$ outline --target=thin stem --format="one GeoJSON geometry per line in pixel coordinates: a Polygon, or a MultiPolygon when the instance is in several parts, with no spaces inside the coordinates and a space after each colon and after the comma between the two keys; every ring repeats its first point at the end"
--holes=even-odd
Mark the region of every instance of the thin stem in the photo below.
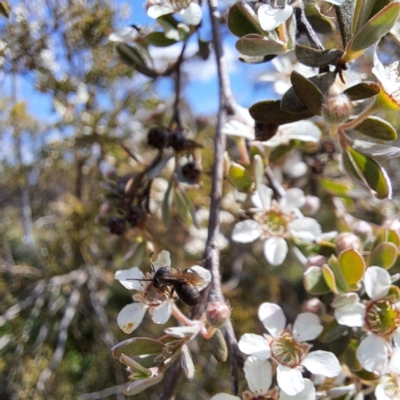
{"type": "Polygon", "coordinates": [[[363,111],[356,117],[350,121],[342,124],[340,125],[340,129],[343,130],[348,130],[352,129],[363,121],[368,117],[375,111],[374,104],[371,105],[371,106],[367,108],[363,111]]]}
{"type": "Polygon", "coordinates": [[[308,21],[305,15],[304,10],[301,6],[294,8],[294,13],[296,18],[297,26],[297,32],[299,36],[303,33],[306,35],[310,43],[311,47],[316,49],[323,50],[324,47],[318,38],[309,22],[308,21]]]}

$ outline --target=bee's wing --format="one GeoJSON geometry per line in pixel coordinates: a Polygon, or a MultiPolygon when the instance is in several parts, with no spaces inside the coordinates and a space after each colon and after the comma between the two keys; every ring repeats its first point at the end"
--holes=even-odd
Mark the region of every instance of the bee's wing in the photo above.
{"type": "Polygon", "coordinates": [[[199,291],[200,291],[207,287],[211,280],[211,272],[202,267],[198,266],[192,266],[186,270],[187,273],[193,281],[192,285],[196,286],[199,291]]]}

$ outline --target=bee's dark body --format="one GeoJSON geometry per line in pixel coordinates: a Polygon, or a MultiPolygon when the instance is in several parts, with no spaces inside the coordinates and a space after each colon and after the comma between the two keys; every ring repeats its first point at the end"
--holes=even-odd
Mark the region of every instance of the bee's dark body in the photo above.
{"type": "Polygon", "coordinates": [[[196,286],[203,282],[203,280],[198,274],[187,269],[183,271],[167,267],[160,267],[155,273],[152,280],[153,286],[163,292],[167,292],[172,297],[174,290],[181,300],[186,304],[190,306],[195,306],[200,302],[201,298],[200,292],[196,286]]]}

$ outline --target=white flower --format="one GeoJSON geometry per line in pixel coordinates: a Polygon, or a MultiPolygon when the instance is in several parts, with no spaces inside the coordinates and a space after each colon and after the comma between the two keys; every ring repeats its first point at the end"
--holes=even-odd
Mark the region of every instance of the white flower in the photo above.
{"type": "Polygon", "coordinates": [[[282,310],[278,305],[271,303],[262,303],[258,312],[259,318],[271,336],[266,335],[244,334],[239,342],[239,348],[243,353],[255,356],[261,360],[271,359],[278,364],[277,371],[277,380],[279,388],[288,396],[296,396],[306,389],[307,384],[301,372],[303,366],[312,373],[323,375],[327,377],[336,377],[341,371],[339,362],[333,353],[318,350],[313,352],[309,352],[310,346],[305,341],[313,340],[322,332],[323,328],[317,315],[310,313],[300,313],[294,322],[293,329],[286,327],[286,319],[282,310]]]}
{"type": "Polygon", "coordinates": [[[267,141],[261,142],[264,146],[271,147],[276,147],[280,145],[284,145],[288,144],[290,140],[298,140],[306,142],[319,142],[321,136],[321,132],[319,128],[311,121],[304,120],[299,122],[285,124],[279,127],[278,131],[272,138],[267,141]]]}
{"type": "Polygon", "coordinates": [[[236,113],[228,118],[227,122],[223,125],[222,131],[225,135],[232,136],[242,137],[246,139],[253,140],[255,139],[255,134],[254,130],[255,122],[246,108],[240,106],[236,106],[236,113]]]}
{"type": "MultiPolygon", "coordinates": [[[[118,325],[124,333],[130,334],[140,325],[147,310],[149,309],[153,322],[160,324],[166,323],[171,315],[172,311],[173,299],[163,294],[156,292],[151,298],[149,293],[152,288],[152,274],[144,275],[136,266],[128,270],[124,270],[116,271],[115,275],[115,279],[119,280],[122,285],[129,289],[139,291],[132,298],[138,302],[129,304],[122,309],[118,315],[117,320],[118,325]]],[[[164,250],[159,253],[157,260],[153,264],[155,271],[164,266],[171,266],[170,252],[164,250]]]]}
{"type": "Polygon", "coordinates": [[[343,5],[346,0],[325,0],[325,1],[335,5],[343,5]]]}
{"type": "Polygon", "coordinates": [[[392,353],[390,361],[388,365],[383,374],[380,378],[380,383],[376,386],[375,391],[375,395],[377,400],[396,400],[400,398],[400,348],[395,348],[392,353]]]}
{"type": "Polygon", "coordinates": [[[268,4],[263,4],[258,8],[257,13],[258,17],[261,27],[264,31],[272,31],[278,27],[288,19],[291,15],[293,11],[293,7],[287,4],[286,3],[285,7],[279,8],[281,7],[275,7],[268,4]]]}
{"type": "Polygon", "coordinates": [[[383,268],[376,266],[372,266],[366,269],[363,280],[365,291],[371,300],[365,304],[360,302],[357,294],[353,293],[349,293],[338,298],[334,301],[333,305],[335,309],[334,315],[339,324],[354,327],[363,327],[367,331],[367,335],[361,342],[356,352],[357,358],[364,369],[368,371],[380,374],[387,366],[392,345],[392,341],[395,346],[400,347],[400,303],[394,303],[390,298],[386,298],[392,283],[390,274],[383,268]]]}
{"type": "Polygon", "coordinates": [[[202,17],[202,10],[199,4],[195,2],[188,0],[181,1],[177,0],[158,0],[158,4],[152,5],[147,9],[147,13],[149,17],[156,19],[164,15],[171,14],[177,12],[181,15],[182,19],[185,24],[190,25],[196,26],[200,24],[202,17]]]}
{"type": "MultiPolygon", "coordinates": [[[[243,396],[246,400],[265,398],[276,398],[276,394],[277,392],[275,388],[271,389],[270,388],[272,381],[273,375],[271,363],[266,360],[261,360],[254,356],[249,356],[246,361],[243,369],[249,390],[244,393],[243,396]]],[[[304,389],[294,397],[288,395],[282,391],[280,393],[279,400],[315,400],[315,389],[313,383],[308,379],[304,379],[305,383],[304,389]]],[[[239,397],[221,393],[212,397],[211,400],[235,400],[240,399],[239,397]]]]}
{"type": "Polygon", "coordinates": [[[399,61],[396,61],[385,67],[380,61],[377,56],[377,48],[375,47],[373,55],[373,59],[374,67],[372,68],[372,72],[377,78],[381,87],[386,95],[387,95],[395,106],[399,109],[400,99],[400,81],[398,68],[399,64],[399,61]]]}
{"type": "Polygon", "coordinates": [[[133,28],[132,26],[128,26],[121,29],[110,34],[108,38],[109,42],[124,43],[129,43],[133,42],[136,38],[138,34],[138,33],[137,29],[133,28]]]}
{"type": "Polygon", "coordinates": [[[283,197],[278,202],[272,201],[272,190],[262,183],[252,197],[253,204],[257,207],[255,216],[255,220],[247,220],[239,222],[235,225],[232,235],[232,240],[242,243],[250,243],[260,238],[264,241],[264,254],[266,259],[271,265],[276,266],[281,265],[287,256],[288,248],[286,239],[293,238],[303,241],[308,242],[315,240],[321,233],[321,228],[319,224],[315,219],[302,216],[298,209],[302,207],[306,201],[305,195],[301,189],[295,188],[289,189],[283,197]]]}

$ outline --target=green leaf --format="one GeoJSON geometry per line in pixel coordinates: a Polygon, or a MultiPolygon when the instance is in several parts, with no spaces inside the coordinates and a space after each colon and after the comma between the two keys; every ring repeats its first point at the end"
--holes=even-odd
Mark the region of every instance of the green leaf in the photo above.
{"type": "Polygon", "coordinates": [[[0,14],[4,15],[7,18],[9,18],[10,13],[10,9],[9,5],[7,1],[0,1],[0,14]]]}
{"type": "Polygon", "coordinates": [[[294,90],[296,94],[302,103],[312,112],[316,115],[320,115],[323,101],[323,94],[315,84],[310,80],[295,71],[293,71],[291,75],[291,81],[294,90]]]}
{"type": "Polygon", "coordinates": [[[345,90],[344,93],[348,96],[351,101],[356,101],[365,99],[376,95],[380,92],[380,88],[379,85],[373,82],[369,82],[365,81],[365,82],[360,83],[353,86],[345,90]]]}
{"type": "Polygon", "coordinates": [[[295,51],[298,61],[305,65],[318,68],[330,65],[331,64],[336,64],[340,60],[344,53],[344,51],[336,49],[330,49],[322,50],[300,45],[296,45],[295,51]]]}
{"type": "Polygon", "coordinates": [[[232,163],[229,169],[229,177],[230,181],[234,187],[241,191],[245,191],[249,190],[253,183],[251,176],[248,171],[244,167],[239,164],[232,162],[232,163]]]}
{"type": "Polygon", "coordinates": [[[151,376],[151,371],[147,368],[144,367],[139,363],[133,359],[123,354],[119,357],[119,362],[127,366],[132,370],[139,372],[143,377],[147,377],[151,376]]]}
{"type": "Polygon", "coordinates": [[[337,287],[336,282],[335,276],[332,270],[326,264],[322,266],[322,270],[323,276],[327,285],[332,292],[336,294],[340,293],[339,292],[337,287]]]}
{"type": "Polygon", "coordinates": [[[307,291],[313,295],[320,295],[325,294],[330,292],[330,289],[325,281],[321,267],[315,266],[311,266],[305,271],[303,276],[304,286],[307,291]]]}
{"type": "Polygon", "coordinates": [[[356,151],[349,146],[347,150],[344,154],[344,164],[350,173],[350,177],[354,177],[359,183],[368,187],[377,198],[381,199],[390,198],[392,193],[391,184],[386,172],[375,160],[356,151]]]}
{"type": "Polygon", "coordinates": [[[320,178],[320,182],[323,188],[329,193],[336,196],[345,196],[351,188],[351,187],[348,182],[344,181],[344,182],[323,177],[325,178],[320,178]]]}
{"type": "Polygon", "coordinates": [[[391,146],[373,143],[365,141],[359,140],[354,140],[351,145],[353,149],[361,153],[374,158],[381,158],[388,159],[400,157],[400,148],[398,147],[391,146]]]}
{"type": "Polygon", "coordinates": [[[377,247],[380,243],[389,242],[395,244],[397,248],[398,247],[400,246],[400,238],[396,231],[389,229],[385,227],[382,227],[378,232],[375,238],[375,239],[374,243],[372,247],[373,248],[377,247]]]}
{"type": "Polygon", "coordinates": [[[273,40],[269,39],[264,36],[257,34],[249,34],[244,36],[236,42],[236,48],[241,54],[252,57],[256,57],[273,55],[280,54],[286,51],[286,47],[282,44],[273,40]]]}
{"type": "Polygon", "coordinates": [[[168,226],[170,222],[170,212],[172,207],[173,195],[172,186],[173,188],[173,183],[174,182],[170,181],[167,189],[164,195],[164,198],[162,204],[162,217],[165,227],[169,227],[168,226]]]}
{"type": "Polygon", "coordinates": [[[343,251],[339,254],[338,261],[341,271],[346,281],[349,286],[353,286],[357,284],[362,278],[364,274],[365,268],[365,263],[363,258],[361,254],[357,251],[353,249],[350,249],[343,251]]]}
{"type": "Polygon", "coordinates": [[[378,117],[370,116],[362,121],[362,122],[354,127],[356,131],[365,135],[376,139],[385,140],[397,140],[397,133],[395,129],[391,124],[384,120],[378,117]]]}
{"type": "Polygon", "coordinates": [[[270,61],[271,60],[277,56],[275,55],[262,56],[252,57],[254,56],[239,55],[239,61],[249,64],[258,64],[270,61]]]}
{"type": "Polygon", "coordinates": [[[178,186],[179,187],[175,187],[175,203],[179,214],[182,219],[187,226],[191,226],[193,224],[197,226],[195,215],[195,210],[193,205],[187,196],[186,192],[178,186]]]}
{"type": "Polygon", "coordinates": [[[347,326],[340,325],[336,320],[337,319],[332,319],[324,328],[324,329],[318,338],[322,343],[330,343],[336,340],[341,339],[344,335],[349,329],[347,326]]]}
{"type": "Polygon", "coordinates": [[[186,377],[191,380],[194,376],[195,370],[193,361],[188,346],[184,343],[181,349],[181,365],[186,377]]]}
{"type": "Polygon", "coordinates": [[[294,122],[301,120],[306,119],[312,116],[314,114],[312,112],[306,109],[304,111],[295,113],[289,112],[281,109],[281,102],[278,100],[267,100],[256,103],[250,107],[249,111],[251,115],[256,121],[266,123],[272,124],[274,123],[279,125],[287,123],[294,122]]]}
{"type": "Polygon", "coordinates": [[[330,34],[336,29],[336,25],[334,19],[324,16],[316,5],[305,5],[304,8],[307,19],[311,25],[314,30],[319,33],[326,34],[330,34]]]}
{"type": "Polygon", "coordinates": [[[149,77],[154,78],[158,76],[154,71],[147,67],[145,60],[137,49],[124,43],[120,43],[116,45],[116,49],[123,62],[129,66],[135,68],[139,72],[149,77]]]}
{"type": "Polygon", "coordinates": [[[139,393],[159,383],[163,380],[163,375],[164,374],[160,373],[155,376],[146,379],[138,380],[134,382],[130,383],[124,388],[123,393],[128,396],[134,395],[139,393]]]}
{"type": "MultiPolygon", "coordinates": [[[[306,106],[300,98],[294,88],[293,86],[284,94],[281,103],[281,109],[291,113],[297,113],[307,111],[312,115],[316,114],[309,110],[308,111],[306,106]]],[[[307,79],[318,88],[324,95],[326,92],[334,82],[336,78],[335,73],[331,72],[326,73],[314,76],[307,79]]],[[[304,93],[302,98],[306,97],[306,93],[304,93]]],[[[295,73],[296,77],[301,74],[295,73]]]]}
{"type": "Polygon", "coordinates": [[[228,350],[226,342],[224,337],[220,329],[216,329],[215,333],[214,334],[210,340],[210,349],[212,354],[213,354],[217,361],[221,362],[225,362],[227,360],[228,356],[228,350]]]}
{"type": "Polygon", "coordinates": [[[392,243],[388,242],[382,242],[371,251],[368,261],[369,266],[378,266],[388,270],[393,266],[397,259],[398,253],[398,249],[396,245],[392,243]]]}
{"type": "Polygon", "coordinates": [[[161,354],[165,346],[163,343],[157,340],[148,338],[140,337],[136,337],[134,338],[130,338],[119,343],[111,349],[112,356],[116,359],[120,358],[123,353],[129,357],[153,354],[161,354]]]}
{"type": "Polygon", "coordinates": [[[346,52],[342,60],[345,63],[350,61],[356,58],[364,52],[364,50],[373,45],[389,32],[395,23],[399,15],[400,9],[400,2],[394,2],[389,4],[372,17],[352,38],[346,47],[346,52]]]}
{"type": "Polygon", "coordinates": [[[389,4],[391,0],[367,1],[369,0],[357,0],[354,16],[352,29],[354,35],[356,33],[365,25],[365,23],[369,20],[378,12],[383,8],[389,4]]]}
{"type": "Polygon", "coordinates": [[[153,45],[159,47],[166,47],[174,44],[178,42],[177,41],[166,37],[164,32],[152,32],[145,36],[144,38],[144,42],[145,40],[148,44],[153,45]]]}
{"type": "Polygon", "coordinates": [[[348,293],[351,288],[347,281],[346,277],[344,275],[341,267],[339,264],[338,260],[335,256],[331,256],[328,262],[328,265],[331,271],[333,272],[335,280],[335,284],[337,289],[337,293],[348,293]]]}
{"type": "Polygon", "coordinates": [[[245,3],[239,2],[229,8],[227,15],[227,25],[230,32],[236,36],[240,37],[244,36],[248,34],[259,34],[263,35],[265,33],[259,24],[258,18],[251,7],[245,3]]]}
{"type": "Polygon", "coordinates": [[[253,171],[256,189],[259,187],[263,180],[264,176],[265,169],[264,164],[262,158],[259,154],[256,154],[253,159],[253,171]]]}

